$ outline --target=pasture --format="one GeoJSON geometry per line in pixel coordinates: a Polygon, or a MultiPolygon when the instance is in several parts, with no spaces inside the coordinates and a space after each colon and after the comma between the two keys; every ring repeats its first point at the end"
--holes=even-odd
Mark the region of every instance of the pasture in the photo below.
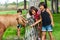
{"type": "MultiPolygon", "coordinates": [[[[53,28],[53,35],[55,40],[60,40],[60,13],[58,14],[53,14],[54,22],[55,26],[53,28]]],[[[10,26],[9,29],[8,27],[4,34],[2,39],[5,40],[7,38],[11,38],[15,37],[16,39],[17,35],[17,28],[15,27],[10,26]]],[[[0,15],[5,14],[15,14],[16,12],[16,10],[11,10],[13,11],[0,11],[0,15]]],[[[24,37],[25,30],[26,29],[22,27],[21,30],[21,38],[24,37]]],[[[25,10],[23,10],[23,15],[27,13],[27,11],[25,10]]],[[[47,35],[47,39],[49,39],[48,33],[47,35]]]]}

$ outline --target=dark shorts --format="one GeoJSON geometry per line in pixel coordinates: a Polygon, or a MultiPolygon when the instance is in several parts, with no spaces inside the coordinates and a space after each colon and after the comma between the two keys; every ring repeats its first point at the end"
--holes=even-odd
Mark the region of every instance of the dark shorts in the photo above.
{"type": "Polygon", "coordinates": [[[21,28],[22,26],[23,25],[19,24],[18,23],[17,28],[21,28]]]}

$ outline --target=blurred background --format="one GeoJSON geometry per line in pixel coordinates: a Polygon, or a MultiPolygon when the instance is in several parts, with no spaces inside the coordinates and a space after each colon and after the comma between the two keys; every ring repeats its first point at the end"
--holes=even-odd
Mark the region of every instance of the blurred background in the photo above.
{"type": "MultiPolygon", "coordinates": [[[[32,6],[31,0],[0,0],[0,11],[2,11],[6,10],[4,11],[9,10],[15,10],[19,8],[24,9],[28,9],[29,4],[30,2],[32,6]]],[[[60,13],[60,0],[40,0],[40,2],[41,2],[45,1],[48,7],[49,8],[54,11],[56,12],[59,11],[60,13]]],[[[36,2],[37,0],[33,2],[37,3],[36,2]]]]}
{"type": "MultiPolygon", "coordinates": [[[[6,10],[4,11],[9,10],[16,10],[18,8],[24,9],[24,0],[0,0],[0,11],[6,10]]],[[[28,9],[28,0],[26,0],[26,9],[28,9]]]]}

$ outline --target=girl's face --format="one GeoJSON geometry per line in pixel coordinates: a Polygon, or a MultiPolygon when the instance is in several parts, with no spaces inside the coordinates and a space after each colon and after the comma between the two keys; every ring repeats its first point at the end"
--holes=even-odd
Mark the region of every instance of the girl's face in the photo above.
{"type": "Polygon", "coordinates": [[[42,5],[39,7],[42,12],[44,10],[44,6],[42,5]]]}
{"type": "Polygon", "coordinates": [[[32,13],[34,16],[36,12],[34,11],[36,10],[32,10],[32,13]]]}

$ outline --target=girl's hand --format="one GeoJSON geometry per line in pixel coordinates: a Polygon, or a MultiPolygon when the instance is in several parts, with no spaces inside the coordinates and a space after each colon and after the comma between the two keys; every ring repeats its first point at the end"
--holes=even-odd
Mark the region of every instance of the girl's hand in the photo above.
{"type": "Polygon", "coordinates": [[[54,28],[54,22],[51,22],[51,24],[54,28]]]}
{"type": "Polygon", "coordinates": [[[25,22],[28,23],[28,21],[25,22]]]}
{"type": "Polygon", "coordinates": [[[31,25],[30,27],[32,28],[34,26],[31,25]]]}
{"type": "Polygon", "coordinates": [[[30,26],[33,27],[33,25],[30,26]]]}
{"type": "Polygon", "coordinates": [[[36,25],[33,24],[29,26],[31,26],[32,27],[36,25]]]}

